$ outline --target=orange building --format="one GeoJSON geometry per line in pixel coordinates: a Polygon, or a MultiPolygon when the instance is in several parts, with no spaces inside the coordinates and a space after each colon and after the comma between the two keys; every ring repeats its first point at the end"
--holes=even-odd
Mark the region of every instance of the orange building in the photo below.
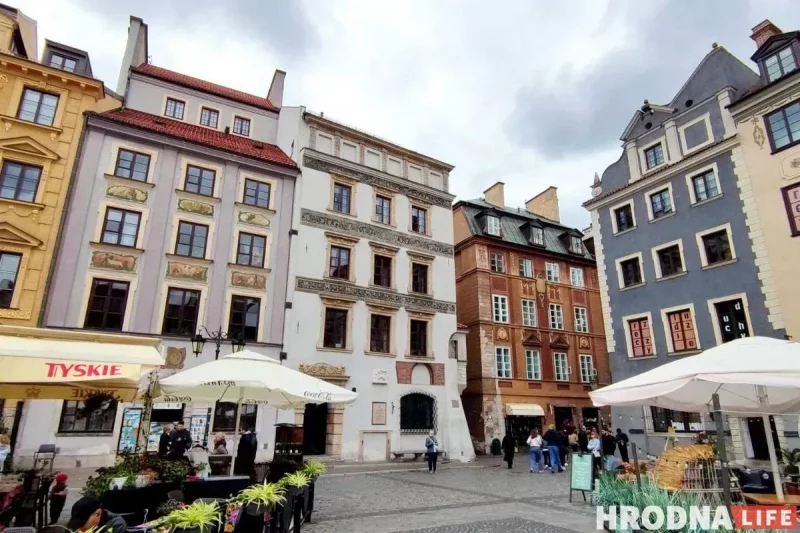
{"type": "Polygon", "coordinates": [[[587,393],[593,388],[610,384],[610,377],[595,257],[585,248],[581,231],[560,224],[556,189],[552,187],[527,202],[525,209],[505,207],[503,183],[499,182],[485,191],[485,199],[461,201],[453,207],[458,321],[467,327],[467,385],[462,398],[472,438],[487,444],[511,431],[522,444],[532,427],[545,428],[549,424],[598,425],[609,418],[592,405],[587,393]]]}

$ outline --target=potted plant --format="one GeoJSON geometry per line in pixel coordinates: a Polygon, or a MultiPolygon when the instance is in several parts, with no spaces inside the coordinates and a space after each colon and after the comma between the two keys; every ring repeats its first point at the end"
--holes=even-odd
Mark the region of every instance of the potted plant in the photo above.
{"type": "Polygon", "coordinates": [[[197,501],[184,507],[173,511],[163,519],[160,525],[166,526],[174,532],[191,533],[210,533],[214,525],[218,525],[221,523],[220,516],[220,509],[216,503],[205,503],[201,501],[197,501]]]}
{"type": "Polygon", "coordinates": [[[296,472],[287,474],[280,480],[279,485],[286,489],[286,501],[282,507],[282,516],[281,520],[284,527],[284,531],[288,531],[292,530],[294,518],[302,523],[303,519],[305,493],[310,481],[309,475],[301,471],[296,472]]]}
{"type": "Polygon", "coordinates": [[[797,466],[800,464],[800,448],[796,448],[790,451],[785,449],[780,450],[785,464],[784,469],[784,473],[788,475],[797,475],[800,471],[800,467],[797,466]]]}
{"type": "Polygon", "coordinates": [[[240,502],[246,506],[246,511],[249,515],[254,516],[262,515],[277,506],[285,503],[285,489],[277,484],[269,483],[265,481],[263,484],[256,484],[242,490],[233,500],[240,502]]]}
{"type": "Polygon", "coordinates": [[[306,474],[310,480],[305,501],[305,520],[310,522],[314,507],[315,491],[315,484],[317,479],[327,471],[325,464],[319,461],[306,461],[303,467],[302,472],[306,474]]]}

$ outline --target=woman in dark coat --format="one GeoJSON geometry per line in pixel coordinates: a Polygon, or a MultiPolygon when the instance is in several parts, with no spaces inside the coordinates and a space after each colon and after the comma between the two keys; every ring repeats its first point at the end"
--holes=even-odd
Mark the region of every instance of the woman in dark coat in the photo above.
{"type": "Polygon", "coordinates": [[[250,476],[251,478],[255,478],[255,461],[257,449],[257,441],[256,434],[251,431],[247,431],[240,439],[237,449],[237,454],[234,465],[234,474],[250,476]]]}
{"type": "Polygon", "coordinates": [[[507,462],[508,468],[511,469],[513,464],[514,457],[516,449],[516,443],[512,435],[507,433],[503,439],[501,446],[503,450],[504,454],[504,461],[507,462]]]}

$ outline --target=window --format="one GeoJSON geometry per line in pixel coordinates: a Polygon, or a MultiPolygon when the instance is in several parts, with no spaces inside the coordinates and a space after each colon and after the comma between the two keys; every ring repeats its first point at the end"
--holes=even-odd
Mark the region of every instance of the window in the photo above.
{"type": "Polygon", "coordinates": [[[650,416],[652,423],[653,432],[667,433],[672,425],[676,432],[694,432],[703,430],[703,423],[699,413],[691,413],[678,411],[652,406],[650,408],[650,416]]]}
{"type": "Polygon", "coordinates": [[[165,116],[166,116],[180,120],[183,120],[184,116],[185,106],[185,102],[171,98],[167,98],[165,110],[165,116]]]}
{"type": "Polygon", "coordinates": [[[351,187],[338,183],[334,183],[333,210],[341,213],[350,214],[351,187]]]}
{"type": "Polygon", "coordinates": [[[108,207],[106,211],[101,240],[103,243],[131,247],[136,247],[140,218],[140,213],[123,209],[108,207]]]}
{"type": "Polygon", "coordinates": [[[652,218],[657,219],[673,212],[672,209],[672,202],[669,189],[665,189],[650,195],[650,202],[652,210],[652,218]]]}
{"type": "Polygon", "coordinates": [[[796,61],[790,45],[777,53],[770,56],[764,61],[764,64],[769,82],[771,82],[793,71],[797,68],[796,61]]]}
{"type": "Polygon", "coordinates": [[[424,357],[427,356],[427,336],[428,322],[423,320],[412,320],[410,322],[410,356],[424,357]]]}
{"type": "Polygon", "coordinates": [[[194,334],[197,330],[197,321],[201,291],[175,288],[169,288],[167,297],[167,301],[162,329],[162,334],[170,334],[178,336],[189,336],[194,334]]]}
{"type": "Polygon", "coordinates": [[[704,201],[717,196],[720,194],[713,170],[710,170],[702,174],[692,177],[692,185],[696,202],[704,201]]]}
{"type": "Polygon", "coordinates": [[[720,333],[720,339],[725,343],[736,339],[750,336],[750,331],[744,305],[742,299],[737,298],[731,300],[715,303],[714,305],[717,316],[717,320],[720,333]]]}
{"type": "Polygon", "coordinates": [[[667,320],[670,330],[670,336],[672,343],[672,349],[675,353],[698,350],[697,338],[691,311],[690,309],[683,309],[678,311],[670,312],[666,314],[667,320]]]}
{"type": "Polygon", "coordinates": [[[185,186],[186,191],[208,196],[213,196],[215,179],[215,171],[198,167],[192,165],[188,165],[187,170],[185,186]]]}
{"type": "Polygon", "coordinates": [[[343,159],[353,162],[357,162],[358,156],[358,145],[354,144],[348,142],[342,141],[340,147],[340,152],[339,156],[343,159]]]}
{"type": "Polygon", "coordinates": [[[786,210],[789,221],[791,233],[792,236],[796,236],[800,235],[800,184],[793,184],[782,189],[786,210]]]}
{"type": "Polygon", "coordinates": [[[530,327],[536,327],[536,302],[532,300],[522,300],[522,310],[523,326],[530,327]]]}
{"type": "Polygon", "coordinates": [[[673,276],[684,272],[680,249],[678,244],[658,250],[657,252],[657,256],[661,272],[661,277],[673,276]]]}
{"type": "Polygon", "coordinates": [[[52,67],[61,69],[68,72],[74,72],[77,65],[77,60],[57,53],[51,52],[50,55],[49,66],[52,67]]]}
{"type": "Polygon", "coordinates": [[[18,254],[6,252],[0,252],[0,308],[10,308],[12,302],[14,290],[16,283],[22,256],[18,254]]]}
{"type": "Polygon", "coordinates": [[[627,321],[630,334],[632,353],[632,357],[640,357],[653,355],[653,349],[651,329],[648,318],[640,318],[627,321]]]}
{"type": "Polygon", "coordinates": [[[245,185],[243,202],[247,205],[255,206],[265,208],[269,208],[270,203],[271,185],[267,183],[249,179],[245,179],[245,185]]]}
{"type": "Polygon", "coordinates": [[[497,295],[493,295],[493,316],[495,322],[506,323],[508,322],[508,300],[506,296],[497,295]]]}
{"type": "Polygon", "coordinates": [[[496,368],[497,378],[505,378],[510,379],[512,376],[512,368],[511,363],[510,348],[506,347],[495,347],[496,357],[496,368]]]}
{"type": "Polygon", "coordinates": [[[531,240],[534,245],[544,246],[544,229],[536,227],[531,227],[531,240]]]}
{"type": "Polygon", "coordinates": [[[426,223],[427,211],[424,209],[413,206],[411,208],[411,231],[424,234],[427,233],[427,227],[426,223]]]}
{"type": "Polygon", "coordinates": [[[533,261],[529,258],[519,258],[519,275],[523,277],[529,278],[533,278],[533,261]]]}
{"type": "Polygon", "coordinates": [[[490,267],[491,271],[499,273],[505,273],[505,258],[504,254],[497,252],[492,252],[490,255],[490,267]]]}
{"type": "Polygon", "coordinates": [[[647,169],[651,169],[656,167],[664,163],[663,147],[660,143],[645,150],[645,157],[647,169]]]}
{"type": "Polygon", "coordinates": [[[149,169],[150,159],[150,155],[136,152],[124,149],[119,149],[114,174],[119,177],[127,178],[143,182],[147,180],[149,169]]]}
{"type": "Polygon", "coordinates": [[[347,327],[348,311],[344,309],[326,308],[325,316],[323,342],[323,346],[327,348],[342,349],[346,349],[347,335],[347,327]]]}
{"type": "Polygon", "coordinates": [[[569,371],[567,355],[568,354],[564,353],[557,352],[553,354],[554,356],[555,381],[565,382],[569,381],[569,371]]]}
{"type": "Polygon", "coordinates": [[[588,333],[589,331],[587,309],[583,307],[574,307],[574,327],[576,332],[583,333],[588,333]]]}
{"type": "Polygon", "coordinates": [[[381,153],[367,148],[365,151],[365,158],[364,165],[380,170],[381,169],[382,157],[381,153]]]}
{"type": "Polygon", "coordinates": [[[24,164],[8,161],[4,161],[0,178],[0,198],[4,198],[26,202],[35,202],[36,195],[41,174],[41,168],[24,164]]]}
{"type": "Polygon", "coordinates": [[[393,258],[379,255],[374,255],[373,284],[385,287],[391,287],[392,281],[392,259],[393,258]]]}
{"type": "Polygon", "coordinates": [[[176,244],[175,254],[178,255],[199,258],[205,258],[208,230],[208,226],[204,225],[181,221],[179,224],[178,238],[176,244]]]}
{"type": "Polygon", "coordinates": [[[117,408],[117,401],[112,401],[105,403],[98,408],[89,413],[84,412],[85,404],[83,401],[64,401],[62,407],[59,423],[58,433],[113,433],[117,408]]]}
{"type": "Polygon", "coordinates": [[[216,110],[204,107],[201,110],[200,121],[200,125],[205,126],[216,129],[218,125],[219,112],[216,110]]]}
{"type": "Polygon", "coordinates": [[[623,232],[636,226],[633,218],[632,207],[630,203],[614,210],[614,216],[616,223],[616,232],[623,232]]]}
{"type": "Polygon", "coordinates": [[[372,314],[370,318],[370,351],[380,353],[390,353],[390,337],[391,317],[382,315],[372,314]]]}
{"type": "Polygon", "coordinates": [[[430,430],[435,430],[436,422],[435,401],[433,397],[420,393],[412,393],[401,397],[400,402],[400,428],[401,434],[427,434],[430,430]]]}
{"type": "MultiPolygon", "coordinates": [[[[234,432],[236,428],[236,419],[238,408],[237,403],[233,402],[218,402],[215,404],[213,425],[212,432],[234,432]]],[[[257,410],[258,406],[255,404],[241,404],[241,413],[239,416],[239,425],[241,431],[252,430],[256,428],[257,410]]]]}
{"type": "Polygon", "coordinates": [[[238,116],[234,117],[233,132],[235,134],[245,136],[250,136],[250,126],[251,122],[250,119],[245,118],[238,116]]]}
{"type": "Polygon", "coordinates": [[[266,237],[242,232],[240,232],[238,240],[237,257],[236,263],[242,265],[263,268],[265,260],[266,241],[266,237]]]}
{"type": "Polygon", "coordinates": [[[570,236],[570,250],[572,253],[581,254],[583,253],[583,247],[581,238],[577,236],[570,236]]]}
{"type": "Polygon", "coordinates": [[[23,94],[20,106],[18,111],[17,118],[21,120],[32,122],[42,125],[49,126],[53,126],[57,105],[59,100],[58,96],[30,88],[25,88],[23,94]]]}
{"type": "Polygon", "coordinates": [[[233,338],[250,341],[257,341],[258,337],[260,310],[261,300],[257,298],[233,295],[231,301],[228,331],[228,337],[233,338]]]}
{"type": "Polygon", "coordinates": [[[391,199],[381,196],[375,196],[375,213],[377,222],[388,225],[391,224],[391,199]]]}
{"type": "Polygon", "coordinates": [[[349,265],[350,261],[350,254],[351,250],[348,248],[336,246],[331,246],[330,250],[329,271],[329,277],[341,279],[349,279],[350,275],[349,265]]]}
{"type": "Polygon", "coordinates": [[[428,264],[412,263],[412,293],[428,294],[428,264]]]}
{"type": "Polygon", "coordinates": [[[387,169],[388,173],[397,176],[402,176],[402,168],[403,162],[390,156],[387,156],[387,169]]]}
{"type": "Polygon", "coordinates": [[[777,150],[794,144],[800,142],[800,102],[795,102],[766,116],[766,120],[769,132],[773,150],[777,150]]]}
{"type": "Polygon", "coordinates": [[[490,235],[497,236],[501,236],[500,218],[492,216],[487,216],[487,231],[490,235]]]}
{"type": "Polygon", "coordinates": [[[93,279],[85,319],[84,328],[105,330],[122,331],[129,289],[129,283],[120,281],[100,279],[93,279]]]}
{"type": "Polygon", "coordinates": [[[629,287],[640,284],[642,283],[641,266],[638,256],[633,258],[619,262],[619,267],[621,272],[622,284],[623,287],[629,287]]]}
{"type": "Polygon", "coordinates": [[[563,322],[563,310],[562,305],[558,304],[549,304],[549,323],[551,329],[556,329],[560,330],[564,329],[563,322]]]}
{"type": "Polygon", "coordinates": [[[526,360],[526,376],[528,380],[541,380],[541,361],[540,352],[533,350],[525,350],[526,360]]]}
{"type": "Polygon", "coordinates": [[[703,246],[708,266],[718,263],[732,260],[733,258],[729,241],[728,231],[725,229],[702,235],[703,246]]]}
{"type": "Polygon", "coordinates": [[[595,370],[593,364],[593,359],[591,355],[581,354],[579,356],[581,383],[590,383],[595,374],[595,370]]]}
{"type": "Polygon", "coordinates": [[[560,283],[560,269],[559,264],[547,262],[546,265],[546,281],[551,282],[560,283]]]}
{"type": "Polygon", "coordinates": [[[583,269],[578,268],[570,267],[570,281],[572,286],[577,287],[584,287],[584,273],[583,269]]]}

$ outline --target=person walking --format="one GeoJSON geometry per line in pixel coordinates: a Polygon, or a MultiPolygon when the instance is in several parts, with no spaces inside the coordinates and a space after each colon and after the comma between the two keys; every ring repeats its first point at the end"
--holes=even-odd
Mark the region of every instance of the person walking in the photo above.
{"type": "Polygon", "coordinates": [[[578,433],[573,430],[568,436],[568,447],[572,453],[577,453],[579,449],[579,442],[578,433]]]}
{"type": "Polygon", "coordinates": [[[429,472],[431,474],[435,474],[437,469],[438,447],[438,443],[433,430],[431,430],[426,438],[425,443],[429,472]]]}
{"type": "Polygon", "coordinates": [[[588,448],[589,439],[586,426],[582,425],[580,430],[578,432],[578,445],[580,450],[586,452],[588,448]]]}
{"type": "Polygon", "coordinates": [[[170,424],[164,424],[162,427],[162,434],[160,435],[158,449],[158,457],[166,457],[169,451],[169,447],[171,442],[171,434],[172,428],[170,424]]]}
{"type": "Polygon", "coordinates": [[[629,441],[629,437],[619,428],[617,428],[616,433],[616,443],[620,453],[620,457],[623,463],[628,463],[629,461],[628,449],[629,441]]]}
{"type": "Polygon", "coordinates": [[[616,439],[613,436],[608,429],[603,429],[601,437],[601,448],[605,464],[606,470],[610,471],[611,470],[617,447],[616,439]]]}
{"type": "Polygon", "coordinates": [[[590,436],[587,446],[587,448],[592,455],[594,464],[595,476],[598,476],[602,469],[602,462],[601,443],[595,430],[592,430],[590,436]]]}
{"type": "Polygon", "coordinates": [[[190,433],[185,427],[184,422],[181,420],[176,422],[175,431],[172,432],[169,446],[169,450],[167,454],[167,459],[172,460],[180,460],[184,458],[185,454],[192,447],[192,438],[190,433]]]}
{"type": "Polygon", "coordinates": [[[512,469],[513,464],[514,456],[516,452],[516,443],[513,437],[510,433],[506,433],[502,441],[501,447],[502,447],[504,454],[504,461],[508,464],[508,469],[512,469]]]}
{"type": "Polygon", "coordinates": [[[542,451],[542,438],[538,433],[536,429],[532,429],[528,438],[527,443],[529,447],[529,462],[530,472],[543,472],[542,451]]]}
{"type": "Polygon", "coordinates": [[[561,466],[560,455],[561,439],[559,434],[555,429],[554,425],[550,424],[547,431],[543,436],[543,440],[546,442],[550,459],[551,473],[559,472],[563,472],[563,467],[561,466]]]}

